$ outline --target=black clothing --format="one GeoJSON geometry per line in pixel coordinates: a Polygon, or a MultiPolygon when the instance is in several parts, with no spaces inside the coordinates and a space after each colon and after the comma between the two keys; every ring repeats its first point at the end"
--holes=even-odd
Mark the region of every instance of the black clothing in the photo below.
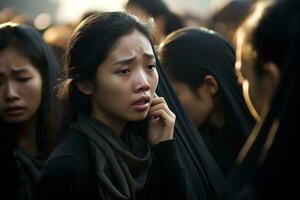
{"type": "Polygon", "coordinates": [[[243,145],[243,144],[244,143],[240,141],[245,141],[246,137],[241,135],[238,131],[231,128],[226,124],[224,125],[226,126],[221,129],[223,130],[216,130],[213,128],[208,127],[204,126],[198,129],[202,136],[208,148],[212,154],[220,168],[224,173],[226,176],[230,172],[237,157],[239,152],[243,145]]]}
{"type": "Polygon", "coordinates": [[[142,132],[143,131],[136,132],[127,127],[125,128],[120,137],[113,132],[113,130],[98,120],[83,115],[79,115],[78,120],[75,122],[71,123],[70,128],[72,132],[80,132],[88,137],[93,155],[94,155],[96,175],[101,183],[101,187],[99,187],[99,192],[101,195],[100,199],[106,199],[105,196],[113,196],[118,199],[134,199],[135,194],[139,192],[145,183],[152,160],[151,155],[150,146],[146,140],[136,133],[142,132]]]}
{"type": "Polygon", "coordinates": [[[42,156],[37,156],[30,153],[23,149],[18,148],[20,135],[19,124],[17,123],[10,124],[0,119],[0,147],[1,167],[0,169],[1,173],[0,178],[1,186],[6,185],[1,188],[1,195],[7,199],[29,200],[33,199],[33,192],[39,173],[46,158],[53,144],[53,134],[56,130],[59,120],[56,115],[55,122],[52,118],[57,114],[59,107],[57,104],[54,88],[56,84],[60,69],[53,53],[44,41],[42,36],[37,30],[30,26],[17,24],[7,24],[0,27],[0,51],[1,51],[11,46],[17,50],[30,61],[39,72],[42,78],[42,86],[43,86],[41,102],[37,112],[35,114],[37,118],[35,137],[35,141],[37,146],[37,154],[42,156]]]}
{"type": "Polygon", "coordinates": [[[15,157],[15,161],[17,165],[18,170],[17,174],[19,175],[19,188],[18,193],[17,195],[19,200],[30,200],[34,199],[34,189],[36,185],[40,171],[45,163],[45,159],[41,157],[39,157],[23,149],[18,148],[14,151],[15,157]]]}
{"type": "MultiPolygon", "coordinates": [[[[239,163],[232,172],[226,184],[220,199],[225,200],[259,200],[288,199],[295,199],[299,196],[298,185],[300,180],[299,165],[299,142],[298,138],[299,130],[299,118],[295,117],[300,114],[300,97],[299,93],[300,85],[300,67],[299,69],[300,58],[299,54],[300,50],[300,17],[299,13],[300,5],[300,1],[287,0],[282,1],[278,1],[266,10],[258,26],[259,26],[263,32],[266,39],[273,38],[269,41],[280,41],[286,35],[276,35],[269,26],[263,26],[262,21],[267,21],[277,30],[276,25],[280,22],[285,22],[291,30],[282,29],[280,32],[286,34],[289,48],[284,52],[281,66],[282,70],[281,78],[269,108],[262,121],[258,123],[242,150],[243,154],[239,156],[239,163]],[[292,22],[291,24],[286,22],[292,22]]],[[[273,48],[278,48],[277,44],[274,44],[273,48]]],[[[273,60],[268,60],[268,62],[273,62],[273,60]]]]}
{"type": "Polygon", "coordinates": [[[166,76],[166,73],[162,67],[157,62],[158,66],[157,68],[159,76],[159,81],[157,91],[158,96],[163,96],[168,106],[176,116],[176,121],[174,131],[174,137],[176,140],[175,147],[177,151],[177,155],[185,170],[187,185],[187,194],[189,200],[214,200],[221,191],[224,183],[224,177],[202,138],[194,124],[190,119],[171,86],[166,76]]]}
{"type": "MultiPolygon", "coordinates": [[[[225,128],[218,130],[210,121],[210,116],[197,128],[222,171],[225,176],[227,176],[233,165],[237,155],[256,122],[249,111],[243,97],[242,87],[238,83],[235,71],[235,50],[231,44],[223,37],[217,33],[200,28],[185,28],[177,31],[166,39],[160,50],[161,60],[170,78],[185,84],[194,92],[202,85],[206,75],[212,75],[217,82],[219,88],[213,97],[214,105],[211,114],[217,113],[221,113],[224,123],[225,128]]],[[[201,145],[200,141],[196,141],[201,145]]],[[[196,96],[195,98],[202,98],[196,96]]]]}
{"type": "MultiPolygon", "coordinates": [[[[70,199],[74,200],[78,199],[127,199],[125,198],[116,198],[109,195],[107,186],[100,181],[96,172],[97,172],[92,148],[88,136],[78,132],[74,132],[72,136],[54,150],[49,159],[46,166],[42,172],[40,181],[37,188],[36,199],[47,200],[47,199],[64,200],[70,199]],[[99,194],[99,189],[105,193],[99,194]]],[[[153,163],[148,173],[148,178],[142,192],[138,193],[136,199],[166,199],[167,196],[170,199],[185,199],[185,183],[183,171],[178,162],[175,152],[173,139],[157,144],[152,148],[153,158],[153,163]]],[[[111,172],[111,168],[115,167],[112,163],[108,163],[103,170],[107,173],[111,172]]],[[[105,155],[106,149],[102,149],[105,155]]]]}

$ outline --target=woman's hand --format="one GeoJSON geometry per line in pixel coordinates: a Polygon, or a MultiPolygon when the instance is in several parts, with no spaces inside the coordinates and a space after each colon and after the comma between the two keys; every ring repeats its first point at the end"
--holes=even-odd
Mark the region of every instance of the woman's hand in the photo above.
{"type": "Polygon", "coordinates": [[[167,140],[173,139],[174,129],[176,117],[174,113],[169,109],[163,97],[158,97],[155,93],[148,114],[148,139],[151,144],[154,145],[167,140]]]}

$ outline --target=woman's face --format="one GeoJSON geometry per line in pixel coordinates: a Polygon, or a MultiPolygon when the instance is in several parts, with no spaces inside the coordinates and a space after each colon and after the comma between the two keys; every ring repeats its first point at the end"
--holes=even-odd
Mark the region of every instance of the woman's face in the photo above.
{"type": "Polygon", "coordinates": [[[33,65],[30,60],[19,52],[13,47],[9,47],[0,51],[0,119],[8,123],[18,123],[25,122],[33,117],[36,113],[41,103],[42,95],[42,79],[41,75],[37,69],[33,65]]]}
{"type": "Polygon", "coordinates": [[[198,127],[200,126],[207,120],[213,109],[213,98],[208,92],[205,88],[204,86],[200,86],[197,90],[197,94],[195,94],[187,84],[178,81],[172,80],[171,82],[177,94],[180,101],[189,115],[196,126],[198,127]]]}
{"type": "Polygon", "coordinates": [[[92,115],[102,121],[110,124],[116,122],[138,121],[146,118],[149,109],[152,101],[153,96],[158,84],[158,74],[156,68],[156,62],[150,42],[144,35],[137,31],[134,31],[133,33],[120,37],[117,41],[114,47],[108,54],[106,60],[98,66],[95,82],[92,87],[91,95],[92,105],[92,115]]]}

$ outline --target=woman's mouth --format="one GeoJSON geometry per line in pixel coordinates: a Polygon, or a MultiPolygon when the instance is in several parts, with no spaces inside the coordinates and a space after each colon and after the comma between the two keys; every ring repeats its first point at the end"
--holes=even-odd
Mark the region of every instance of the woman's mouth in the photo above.
{"type": "Polygon", "coordinates": [[[13,117],[18,116],[23,114],[25,110],[23,107],[8,107],[10,108],[6,108],[5,111],[5,112],[8,116],[13,117]]]}
{"type": "Polygon", "coordinates": [[[137,111],[141,112],[145,111],[149,108],[150,104],[150,97],[146,96],[144,96],[138,99],[138,100],[131,104],[132,108],[137,111]]]}

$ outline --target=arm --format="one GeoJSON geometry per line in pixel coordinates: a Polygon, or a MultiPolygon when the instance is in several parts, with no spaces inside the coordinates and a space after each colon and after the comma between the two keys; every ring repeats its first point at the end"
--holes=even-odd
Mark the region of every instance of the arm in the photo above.
{"type": "Polygon", "coordinates": [[[175,140],[173,140],[175,122],[176,118],[175,114],[169,109],[163,97],[154,96],[148,116],[149,120],[148,129],[148,141],[152,144],[154,156],[154,165],[149,176],[150,182],[151,187],[158,187],[159,193],[159,199],[186,199],[186,182],[184,176],[184,169],[180,165],[179,161],[176,154],[175,144],[175,140]]]}
{"type": "Polygon", "coordinates": [[[176,140],[168,140],[158,144],[153,147],[153,151],[155,158],[155,162],[157,162],[158,168],[162,177],[161,184],[159,199],[166,199],[179,200],[186,199],[187,195],[186,193],[187,189],[184,172],[184,168],[181,166],[176,153],[175,144],[176,140]]]}

